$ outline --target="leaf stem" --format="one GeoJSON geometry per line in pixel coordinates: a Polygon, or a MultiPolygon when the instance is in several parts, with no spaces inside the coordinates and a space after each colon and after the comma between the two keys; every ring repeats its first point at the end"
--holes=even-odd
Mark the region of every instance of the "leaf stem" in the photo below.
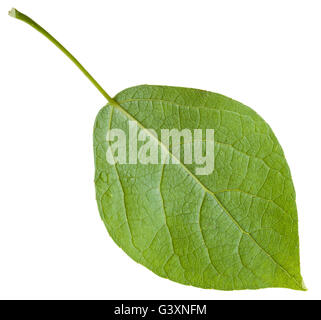
{"type": "Polygon", "coordinates": [[[67,49],[50,34],[38,24],[33,20],[24,14],[13,8],[13,9],[8,12],[10,16],[23,21],[31,26],[43,35],[48,39],[55,45],[75,64],[100,92],[108,101],[109,103],[114,104],[116,103],[99,84],[81,64],[67,49]]]}

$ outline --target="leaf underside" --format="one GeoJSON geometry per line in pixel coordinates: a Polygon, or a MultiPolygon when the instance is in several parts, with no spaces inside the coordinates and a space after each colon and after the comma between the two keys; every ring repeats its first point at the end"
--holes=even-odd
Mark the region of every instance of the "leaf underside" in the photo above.
{"type": "MultiPolygon", "coordinates": [[[[96,196],[101,217],[111,237],[130,257],[162,277],[184,284],[198,287],[225,290],[256,289],[271,287],[281,287],[299,290],[305,290],[300,272],[298,222],[294,189],[289,168],[280,145],[268,124],[250,108],[225,96],[200,90],[174,87],[141,85],[124,90],[115,97],[116,104],[103,107],[96,118],[94,134],[96,196]],[[106,134],[108,129],[119,128],[128,133],[128,121],[136,120],[140,130],[154,129],[160,138],[160,129],[215,129],[215,167],[212,175],[196,176],[194,164],[154,164],[148,165],[123,164],[109,165],[106,160],[107,141],[106,134]]],[[[160,149],[162,142],[155,140],[160,149]]]]}

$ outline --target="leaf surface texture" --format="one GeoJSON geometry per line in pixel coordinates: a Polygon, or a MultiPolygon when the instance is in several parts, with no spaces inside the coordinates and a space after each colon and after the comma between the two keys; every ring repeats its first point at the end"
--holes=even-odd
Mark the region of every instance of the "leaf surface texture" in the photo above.
{"type": "MultiPolygon", "coordinates": [[[[115,97],[116,105],[108,104],[99,111],[94,128],[95,174],[96,196],[101,217],[111,237],[130,257],[162,277],[184,284],[204,288],[227,290],[282,287],[300,290],[305,290],[300,272],[298,228],[298,221],[294,189],[289,168],[280,145],[268,124],[250,108],[225,96],[200,90],[174,87],[144,85],[126,89],[115,97]],[[154,129],[160,138],[160,129],[215,129],[215,167],[212,175],[195,176],[195,164],[124,164],[109,165],[106,160],[107,145],[106,134],[108,129],[119,128],[128,133],[128,122],[135,120],[140,130],[154,129]]],[[[164,148],[160,140],[154,139],[160,151],[164,148]]]]}

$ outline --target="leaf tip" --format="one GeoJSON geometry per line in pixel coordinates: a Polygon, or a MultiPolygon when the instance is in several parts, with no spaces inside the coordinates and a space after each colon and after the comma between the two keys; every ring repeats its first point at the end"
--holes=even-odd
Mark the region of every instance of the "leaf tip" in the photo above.
{"type": "Polygon", "coordinates": [[[9,16],[10,16],[14,18],[16,18],[16,16],[17,10],[14,8],[13,8],[8,12],[9,16]]]}
{"type": "Polygon", "coordinates": [[[308,290],[303,280],[302,281],[301,285],[302,287],[302,291],[308,291],[308,290]]]}

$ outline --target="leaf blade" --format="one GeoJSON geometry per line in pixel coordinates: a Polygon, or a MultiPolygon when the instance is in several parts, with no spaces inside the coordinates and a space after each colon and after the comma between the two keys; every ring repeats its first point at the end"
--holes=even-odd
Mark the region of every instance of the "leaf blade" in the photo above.
{"type": "Polygon", "coordinates": [[[304,289],[300,272],[295,195],[290,173],[281,148],[269,126],[251,109],[229,98],[216,94],[194,89],[146,85],[126,89],[114,97],[119,106],[106,106],[98,115],[95,128],[95,149],[100,148],[99,157],[102,161],[96,167],[96,178],[103,173],[107,176],[113,170],[103,160],[107,146],[105,138],[107,118],[112,109],[116,117],[110,124],[128,131],[126,121],[135,119],[143,129],[152,128],[158,133],[163,128],[212,128],[216,129],[215,142],[216,165],[213,175],[197,177],[193,174],[193,165],[168,166],[164,165],[141,166],[115,165],[121,190],[103,191],[113,183],[96,179],[97,199],[101,215],[109,232],[117,244],[136,261],[141,263],[159,275],[181,283],[207,288],[213,288],[225,290],[273,287],[285,287],[300,290],[304,289]],[[117,207],[119,192],[123,194],[123,208],[117,207]],[[106,215],[103,210],[111,205],[115,207],[106,215]],[[114,226],[123,223],[121,232],[114,226]],[[148,194],[150,198],[145,198],[141,194],[148,194]],[[282,182],[282,190],[277,186],[282,182]],[[177,188],[177,181],[182,181],[177,188]],[[129,179],[134,179],[134,185],[129,179]],[[258,216],[261,211],[265,213],[258,216]]]}

